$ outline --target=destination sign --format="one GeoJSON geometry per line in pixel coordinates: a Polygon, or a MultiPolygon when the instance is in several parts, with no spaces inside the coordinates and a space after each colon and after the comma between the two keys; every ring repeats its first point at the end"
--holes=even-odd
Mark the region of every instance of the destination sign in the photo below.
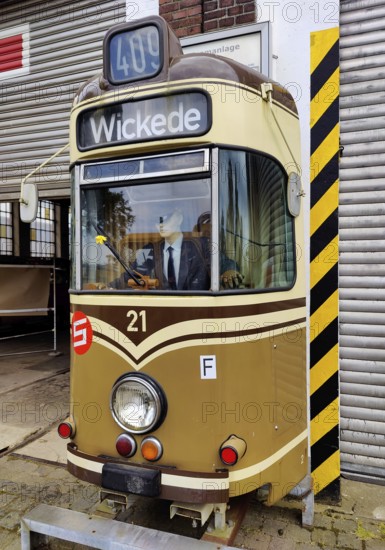
{"type": "Polygon", "coordinates": [[[78,116],[77,123],[78,149],[83,150],[97,148],[109,145],[116,145],[144,141],[203,135],[211,128],[211,109],[208,96],[202,92],[196,92],[177,94],[121,103],[84,111],[78,116]]]}

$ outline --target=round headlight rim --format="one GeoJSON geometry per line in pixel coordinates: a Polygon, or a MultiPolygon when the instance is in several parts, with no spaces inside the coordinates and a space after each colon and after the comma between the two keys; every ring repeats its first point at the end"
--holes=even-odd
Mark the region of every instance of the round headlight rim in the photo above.
{"type": "Polygon", "coordinates": [[[163,422],[167,414],[168,405],[166,397],[163,389],[157,381],[148,375],[141,373],[125,373],[118,378],[113,385],[110,396],[110,411],[116,423],[124,430],[130,434],[135,435],[141,435],[153,432],[158,429],[163,422]],[[134,381],[144,386],[153,395],[157,408],[157,413],[155,419],[150,426],[143,429],[137,430],[127,427],[119,418],[116,414],[113,405],[114,396],[120,385],[128,381],[134,381]]]}

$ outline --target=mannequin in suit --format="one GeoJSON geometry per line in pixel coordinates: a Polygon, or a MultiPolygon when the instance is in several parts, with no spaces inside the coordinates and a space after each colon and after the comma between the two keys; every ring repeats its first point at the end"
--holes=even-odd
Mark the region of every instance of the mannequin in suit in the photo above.
{"type": "MultiPolygon", "coordinates": [[[[148,275],[159,280],[159,289],[166,290],[208,290],[210,286],[210,261],[208,241],[204,238],[185,239],[181,230],[183,215],[181,211],[177,209],[172,212],[159,218],[158,231],[163,240],[161,242],[149,243],[141,250],[132,268],[141,275],[148,275]]],[[[113,288],[127,288],[128,273],[124,273],[121,277],[108,285],[113,288]]]]}
{"type": "Polygon", "coordinates": [[[208,244],[206,240],[197,238],[193,239],[185,239],[181,230],[183,215],[181,211],[177,209],[167,215],[160,217],[158,225],[159,234],[163,238],[163,242],[148,245],[148,254],[143,265],[136,265],[137,272],[145,274],[153,272],[155,277],[159,280],[162,289],[179,290],[208,290],[210,286],[210,273],[208,244]]]}
{"type": "MultiPolygon", "coordinates": [[[[135,262],[131,267],[140,275],[149,276],[159,281],[159,290],[210,290],[210,245],[207,237],[184,238],[181,228],[183,220],[183,214],[178,208],[170,213],[159,218],[157,226],[159,233],[163,240],[161,242],[149,243],[142,248],[135,262]]],[[[221,260],[221,285],[223,289],[237,288],[242,281],[242,277],[235,262],[223,256],[221,260]]],[[[119,278],[109,284],[110,288],[127,288],[128,274],[124,272],[119,278]]]]}

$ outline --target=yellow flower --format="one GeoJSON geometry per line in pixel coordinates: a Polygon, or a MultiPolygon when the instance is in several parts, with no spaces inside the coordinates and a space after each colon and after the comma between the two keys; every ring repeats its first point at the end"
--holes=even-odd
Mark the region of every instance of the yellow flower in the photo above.
{"type": "Polygon", "coordinates": [[[107,238],[105,236],[101,235],[97,235],[95,238],[97,244],[101,244],[101,245],[105,243],[107,240],[107,238]]]}

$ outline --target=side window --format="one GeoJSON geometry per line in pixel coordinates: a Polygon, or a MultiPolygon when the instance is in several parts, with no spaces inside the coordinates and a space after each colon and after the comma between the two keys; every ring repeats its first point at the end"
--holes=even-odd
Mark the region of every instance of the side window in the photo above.
{"type": "Polygon", "coordinates": [[[13,232],[12,209],[12,203],[0,203],[0,255],[13,255],[13,232]]]}
{"type": "Polygon", "coordinates": [[[265,289],[288,288],[293,284],[295,276],[295,265],[293,220],[288,211],[286,192],[287,175],[275,160],[259,154],[238,151],[222,150],[220,154],[220,176],[219,180],[220,212],[219,223],[220,235],[220,271],[223,272],[221,265],[230,265],[243,276],[239,289],[265,289]]]}
{"type": "Polygon", "coordinates": [[[31,223],[30,228],[30,253],[32,257],[46,257],[44,258],[54,257],[55,253],[55,242],[56,238],[55,223],[55,210],[53,202],[46,200],[39,201],[39,202],[36,220],[31,223]]]}

